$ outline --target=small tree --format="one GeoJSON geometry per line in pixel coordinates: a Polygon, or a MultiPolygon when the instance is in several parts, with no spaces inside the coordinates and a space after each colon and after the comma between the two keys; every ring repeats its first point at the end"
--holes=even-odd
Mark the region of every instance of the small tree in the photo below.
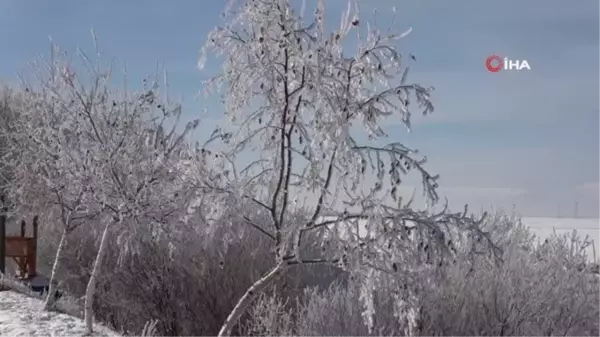
{"type": "Polygon", "coordinates": [[[67,236],[71,232],[84,222],[98,216],[101,210],[90,202],[89,184],[95,176],[85,138],[90,135],[85,133],[81,125],[82,117],[67,108],[75,105],[75,101],[65,106],[56,101],[54,97],[64,88],[50,76],[44,77],[46,71],[52,72],[52,76],[60,76],[61,69],[51,61],[46,63],[42,60],[34,64],[33,73],[36,77],[34,83],[26,83],[21,90],[22,102],[12,123],[6,138],[7,149],[3,159],[4,164],[12,174],[7,190],[8,198],[15,212],[42,211],[49,221],[58,222],[62,227],[62,234],[57,249],[50,277],[49,290],[44,309],[50,310],[54,307],[56,278],[67,236]]]}
{"type": "MultiPolygon", "coordinates": [[[[437,201],[437,176],[429,173],[424,167],[425,160],[400,143],[380,144],[387,135],[384,130],[385,120],[396,115],[410,129],[411,113],[408,106],[415,105],[428,115],[433,109],[430,99],[431,89],[407,81],[408,68],[395,43],[410,32],[386,33],[362,21],[351,1],[338,29],[329,32],[325,26],[325,1],[319,1],[313,18],[309,23],[303,15],[304,6],[298,15],[288,0],[247,0],[238,5],[230,2],[226,25],[212,30],[202,51],[200,67],[211,50],[224,57],[223,72],[206,83],[207,90],[224,85],[226,113],[235,126],[232,130],[218,129],[211,140],[224,140],[224,150],[216,151],[230,166],[231,175],[215,189],[235,197],[253,201],[270,215],[269,223],[260,223],[247,216],[245,222],[271,239],[276,266],[257,281],[241,298],[223,325],[219,335],[228,334],[253,300],[277,277],[286,271],[289,266],[319,263],[338,264],[364,281],[362,297],[365,302],[365,319],[369,322],[373,317],[372,292],[382,273],[399,274],[398,281],[405,284],[412,274],[421,272],[427,254],[429,264],[436,267],[448,259],[453,237],[467,231],[475,237],[485,237],[476,220],[464,213],[418,211],[403,203],[398,190],[405,176],[412,171],[421,176],[425,195],[431,203],[437,201]],[[305,247],[323,244],[322,256],[305,256],[305,247]],[[306,221],[296,226],[290,217],[302,209],[308,214],[306,221]],[[364,126],[369,141],[358,142],[363,134],[358,128],[359,123],[364,126]],[[251,155],[260,158],[235,169],[251,155]],[[318,239],[306,243],[309,233],[318,239]],[[411,230],[415,240],[406,240],[411,230]],[[251,145],[259,149],[253,154],[251,145]],[[352,45],[353,52],[344,51],[352,45]]],[[[406,294],[398,297],[397,305],[400,312],[410,296],[406,294]]]]}
{"type": "Polygon", "coordinates": [[[38,85],[31,98],[30,118],[24,119],[24,137],[32,139],[33,161],[28,163],[34,167],[33,178],[41,187],[55,193],[60,205],[65,229],[63,237],[72,229],[73,214],[80,214],[92,225],[98,225],[101,230],[100,245],[85,293],[85,316],[88,332],[92,332],[93,301],[97,281],[111,230],[119,235],[122,260],[134,249],[130,244],[138,226],[151,226],[157,233],[165,226],[175,223],[187,209],[188,201],[192,200],[191,188],[186,188],[186,176],[192,154],[185,139],[199,122],[190,122],[183,130],[179,130],[177,123],[181,115],[181,107],[161,98],[158,93],[158,79],[143,79],[143,91],[136,93],[110,90],[111,69],[102,69],[99,62],[91,62],[83,52],[78,52],[84,67],[90,71],[86,74],[77,74],[68,56],[53,48],[52,59],[45,68],[37,67],[35,73],[38,85]]]}

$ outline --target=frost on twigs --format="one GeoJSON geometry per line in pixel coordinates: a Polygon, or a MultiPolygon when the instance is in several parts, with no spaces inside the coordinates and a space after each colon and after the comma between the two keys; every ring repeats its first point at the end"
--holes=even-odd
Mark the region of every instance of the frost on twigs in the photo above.
{"type": "Polygon", "coordinates": [[[195,152],[188,144],[189,134],[200,124],[197,119],[182,127],[177,124],[182,114],[181,105],[170,101],[168,96],[161,93],[160,81],[167,79],[157,72],[156,76],[144,78],[138,83],[132,85],[124,72],[124,90],[113,90],[113,67],[104,68],[99,60],[90,58],[82,51],[78,51],[75,60],[52,45],[51,58],[38,60],[32,66],[32,81],[24,83],[26,105],[22,110],[11,134],[11,170],[15,172],[10,189],[10,199],[17,204],[44,210],[55,221],[64,225],[63,238],[76,226],[85,224],[87,230],[101,234],[100,245],[86,291],[85,302],[86,323],[91,330],[91,313],[97,279],[109,235],[116,235],[120,262],[137,252],[134,238],[139,232],[150,233],[154,241],[177,231],[196,192],[196,175],[210,180],[212,175],[207,173],[212,165],[194,159],[195,152]],[[127,90],[128,86],[139,87],[138,91],[127,90]]]}
{"type": "Polygon", "coordinates": [[[278,261],[287,261],[288,265],[315,263],[335,263],[375,283],[379,274],[403,274],[402,281],[430,265],[435,269],[450,260],[452,238],[464,231],[481,237],[486,235],[478,229],[479,221],[463,213],[416,211],[402,201],[398,190],[408,175],[420,176],[425,197],[432,205],[438,201],[438,176],[430,173],[424,166],[426,158],[399,142],[381,145],[387,136],[384,126],[388,120],[398,119],[409,129],[413,110],[427,115],[434,110],[430,98],[432,88],[408,81],[408,60],[398,51],[398,44],[410,31],[393,32],[393,27],[382,31],[360,17],[357,2],[349,2],[338,28],[330,31],[326,27],[325,1],[319,1],[312,15],[297,12],[290,1],[282,0],[263,1],[247,0],[230,5],[225,24],[211,31],[201,51],[200,64],[201,69],[212,51],[223,58],[222,72],[205,83],[205,90],[209,93],[222,88],[225,113],[231,122],[232,130],[222,131],[225,148],[220,155],[229,160],[233,181],[224,191],[254,203],[270,215],[269,223],[244,222],[272,238],[278,261]],[[322,246],[322,256],[311,258],[303,256],[305,248],[312,245],[322,246]],[[307,221],[291,221],[291,215],[301,210],[307,214],[307,221]],[[305,238],[316,233],[314,241],[306,242],[305,238]],[[358,140],[368,135],[366,143],[358,140]]]}
{"type": "Polygon", "coordinates": [[[11,134],[12,157],[10,162],[15,174],[10,192],[12,201],[25,206],[43,208],[64,222],[69,230],[80,224],[103,224],[123,216],[120,228],[115,228],[123,255],[136,251],[129,243],[137,225],[146,224],[159,228],[180,219],[194,187],[189,178],[190,173],[203,171],[205,167],[193,159],[194,151],[187,144],[188,135],[200,124],[197,120],[181,127],[178,123],[182,113],[180,104],[171,101],[161,91],[164,78],[160,72],[132,84],[123,71],[124,90],[115,89],[114,83],[120,79],[120,71],[115,72],[112,66],[104,67],[100,60],[90,58],[81,50],[73,57],[53,46],[49,58],[42,58],[33,63],[24,86],[25,104],[11,134]],[[139,87],[138,91],[127,90],[127,86],[139,87]]]}

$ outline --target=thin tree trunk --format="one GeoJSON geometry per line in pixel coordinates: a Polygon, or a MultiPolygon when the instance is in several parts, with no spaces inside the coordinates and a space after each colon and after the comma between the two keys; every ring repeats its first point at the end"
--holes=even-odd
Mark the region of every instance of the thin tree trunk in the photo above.
{"type": "Polygon", "coordinates": [[[99,248],[92,272],[86,288],[84,310],[84,318],[86,325],[86,334],[93,334],[93,301],[96,290],[97,278],[100,273],[100,269],[106,250],[108,239],[108,231],[110,222],[108,222],[103,232],[99,248]]]}
{"type": "Polygon", "coordinates": [[[44,306],[44,310],[53,310],[56,300],[56,296],[54,296],[55,291],[57,290],[55,286],[55,281],[58,270],[59,265],[63,250],[66,244],[67,233],[67,229],[64,228],[56,251],[55,258],[51,272],[49,283],[48,293],[46,299],[44,306]]]}
{"type": "Polygon", "coordinates": [[[235,326],[240,318],[246,311],[252,302],[259,294],[285,271],[286,265],[282,262],[266,274],[252,285],[239,300],[220,329],[218,336],[221,337],[230,335],[232,330],[235,326]]]}

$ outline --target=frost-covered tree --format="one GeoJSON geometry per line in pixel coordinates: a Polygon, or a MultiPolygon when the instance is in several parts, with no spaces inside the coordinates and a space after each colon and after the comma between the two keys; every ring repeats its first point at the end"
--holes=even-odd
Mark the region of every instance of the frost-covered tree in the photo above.
{"type": "Polygon", "coordinates": [[[7,85],[2,85],[0,88],[0,158],[3,158],[0,161],[0,195],[4,195],[6,189],[10,183],[12,175],[11,168],[7,162],[13,158],[9,156],[11,144],[10,138],[13,131],[12,129],[14,124],[18,117],[18,111],[21,109],[23,102],[21,91],[17,88],[7,85]]]}
{"type": "MultiPolygon", "coordinates": [[[[224,86],[223,102],[232,127],[217,129],[212,140],[222,140],[224,144],[216,152],[229,166],[225,182],[214,188],[232,197],[252,201],[271,217],[269,221],[257,221],[248,215],[243,221],[271,239],[276,266],[247,290],[224,323],[219,335],[229,334],[250,303],[276,278],[291,266],[320,263],[336,264],[348,270],[364,282],[361,296],[365,303],[365,318],[368,324],[373,316],[372,291],[383,274],[399,275],[394,280],[404,285],[405,294],[397,294],[397,309],[400,320],[410,316],[410,287],[413,276],[429,273],[450,259],[453,237],[466,233],[490,243],[477,220],[463,212],[416,210],[401,200],[399,188],[407,175],[414,173],[422,178],[424,194],[432,204],[438,201],[437,177],[424,168],[425,159],[399,142],[384,144],[386,119],[399,118],[409,129],[413,108],[424,114],[432,112],[431,89],[409,81],[407,61],[399,51],[396,44],[411,31],[396,33],[391,28],[383,31],[361,19],[356,2],[350,2],[338,28],[329,31],[325,21],[325,0],[318,1],[314,15],[305,15],[305,3],[298,12],[288,0],[248,0],[238,3],[231,1],[225,12],[226,24],[213,30],[201,52],[200,63],[201,68],[210,52],[224,56],[223,71],[205,83],[207,91],[224,86]],[[322,255],[308,256],[306,247],[322,245],[322,255]],[[307,214],[305,221],[290,221],[301,209],[307,214]]],[[[409,328],[414,325],[414,317],[406,324],[409,328]]],[[[231,226],[239,226],[240,222],[232,221],[231,226]]]]}
{"type": "MultiPolygon", "coordinates": [[[[200,122],[194,121],[181,128],[177,125],[182,113],[181,106],[159,96],[159,78],[144,78],[140,92],[111,90],[112,71],[101,67],[100,62],[91,61],[83,52],[78,51],[84,72],[78,73],[68,55],[54,48],[51,61],[34,66],[35,83],[30,90],[29,104],[20,122],[21,136],[14,136],[27,143],[28,159],[15,162],[22,168],[31,167],[22,171],[19,185],[15,187],[14,194],[19,196],[22,204],[33,198],[35,190],[44,193],[43,201],[58,204],[64,229],[54,269],[54,275],[65,236],[78,224],[85,222],[93,230],[101,231],[99,248],[87,287],[85,299],[85,317],[89,333],[92,328],[92,306],[98,277],[107,245],[109,233],[117,233],[122,259],[136,250],[130,244],[138,226],[149,226],[155,234],[168,226],[176,223],[183,217],[192,198],[193,186],[186,182],[193,154],[187,143],[187,137],[200,122]]],[[[194,167],[202,171],[202,165],[194,167]]]]}
{"type": "MultiPolygon", "coordinates": [[[[12,172],[11,181],[7,189],[8,199],[14,212],[42,211],[46,219],[61,225],[62,231],[50,277],[50,295],[55,291],[55,281],[67,235],[83,222],[91,219],[98,215],[100,210],[91,202],[86,189],[95,177],[94,167],[90,163],[88,144],[84,138],[88,136],[81,125],[83,118],[61,105],[54,97],[59,91],[66,89],[55,79],[67,74],[52,61],[46,62],[41,61],[33,63],[32,71],[36,79],[22,88],[22,102],[6,136],[7,149],[3,157],[4,165],[12,172]]],[[[45,309],[53,309],[55,296],[47,296],[45,309]]],[[[68,105],[76,105],[75,100],[68,105]]]]}

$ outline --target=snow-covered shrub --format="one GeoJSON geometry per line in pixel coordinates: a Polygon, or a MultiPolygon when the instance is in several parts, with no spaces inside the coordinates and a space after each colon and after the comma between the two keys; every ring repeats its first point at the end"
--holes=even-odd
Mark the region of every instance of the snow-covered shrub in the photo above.
{"type": "MultiPolygon", "coordinates": [[[[236,302],[257,277],[273,266],[274,262],[270,257],[269,239],[251,228],[223,240],[223,235],[210,235],[201,229],[205,226],[202,217],[198,215],[188,225],[178,224],[158,238],[151,235],[150,227],[136,231],[132,244],[139,248],[124,263],[118,264],[119,248],[116,235],[111,235],[107,250],[107,257],[98,281],[98,290],[94,306],[95,317],[117,331],[139,333],[148,320],[159,319],[156,328],[158,335],[215,335],[236,302]]],[[[70,235],[63,257],[61,271],[57,280],[64,291],[75,297],[83,297],[97,250],[97,236],[81,226],[70,235]]],[[[276,291],[282,300],[294,302],[308,285],[327,287],[341,273],[326,266],[315,266],[307,270],[291,269],[290,273],[275,283],[276,291]]],[[[54,248],[60,237],[60,231],[48,232],[40,245],[44,246],[51,243],[54,248]]],[[[230,209],[232,214],[243,214],[241,206],[230,209]]],[[[224,219],[230,222],[231,214],[225,213],[224,219]]],[[[52,248],[39,248],[52,253],[52,248]]],[[[247,211],[249,216],[254,216],[254,212],[247,211]]],[[[246,315],[241,322],[248,320],[246,315]]]]}
{"type": "Polygon", "coordinates": [[[599,278],[586,269],[579,267],[587,258],[582,247],[584,240],[576,235],[554,235],[544,242],[537,242],[528,229],[514,218],[500,216],[490,224],[502,227],[508,223],[510,229],[503,235],[504,241],[500,243],[504,250],[503,263],[497,266],[485,257],[472,261],[459,261],[448,269],[447,278],[423,297],[423,334],[431,335],[597,335],[599,320],[599,278]]]}
{"type": "MultiPolygon", "coordinates": [[[[503,249],[503,263],[498,264],[485,255],[471,260],[458,260],[444,270],[444,276],[429,284],[416,294],[415,302],[419,317],[414,328],[415,333],[421,335],[597,335],[599,320],[599,278],[587,269],[578,268],[578,262],[586,256],[582,251],[571,247],[581,247],[583,239],[566,235],[554,235],[545,242],[539,242],[516,217],[497,212],[482,226],[490,231],[490,235],[503,249]]],[[[394,296],[399,290],[394,282],[380,284],[374,293],[375,312],[372,333],[368,333],[366,325],[355,310],[363,305],[358,285],[350,280],[346,283],[310,291],[297,300],[302,306],[286,305],[286,315],[293,317],[292,322],[280,321],[270,324],[275,327],[284,324],[297,335],[405,335],[407,326],[405,321],[394,315],[394,296]]],[[[264,319],[257,314],[270,312],[264,307],[278,303],[278,298],[261,298],[258,304],[263,310],[254,312],[253,320],[261,323],[264,319]]],[[[263,331],[261,335],[275,335],[276,331],[263,331]]],[[[463,249],[470,249],[463,241],[463,249]]]]}

